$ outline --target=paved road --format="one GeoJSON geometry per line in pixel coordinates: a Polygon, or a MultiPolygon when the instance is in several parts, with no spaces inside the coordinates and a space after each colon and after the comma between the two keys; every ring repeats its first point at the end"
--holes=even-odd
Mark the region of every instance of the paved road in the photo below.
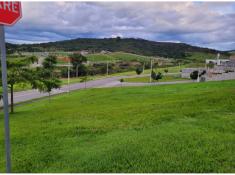
{"type": "MultiPolygon", "coordinates": [[[[87,88],[97,88],[110,87],[129,86],[137,86],[156,85],[169,84],[184,83],[188,83],[193,81],[182,81],[172,82],[168,82],[150,83],[152,84],[146,83],[124,83],[126,82],[121,83],[119,80],[122,78],[133,77],[138,77],[135,75],[133,76],[118,76],[106,78],[95,80],[89,81],[85,83],[78,83],[67,85],[62,86],[60,89],[54,89],[51,94],[54,95],[71,91],[87,88]]],[[[28,91],[15,92],[14,95],[14,103],[24,102],[27,101],[43,97],[48,96],[48,93],[42,93],[37,90],[26,90],[28,91]]],[[[140,75],[139,77],[143,76],[147,76],[145,75],[140,75]]],[[[9,104],[10,102],[10,94],[9,96],[9,104]]],[[[2,100],[0,105],[1,107],[2,105],[2,100]]]]}
{"type": "MultiPolygon", "coordinates": [[[[137,76],[138,75],[134,75],[132,76],[118,76],[89,81],[85,83],[78,83],[67,85],[62,86],[60,89],[54,89],[51,94],[54,95],[71,91],[87,88],[98,88],[111,87],[130,86],[148,86],[159,85],[172,84],[187,83],[194,82],[190,80],[184,81],[167,82],[149,83],[129,83],[123,82],[122,84],[119,80],[122,78],[126,78],[137,77],[137,76]]],[[[48,96],[48,93],[42,93],[37,90],[26,90],[28,91],[15,92],[14,95],[14,102],[16,103],[23,102],[36,99],[43,97],[48,96]]],[[[142,75],[139,75],[138,77],[140,77],[149,76],[146,74],[142,75]]],[[[0,102],[0,106],[2,106],[2,99],[0,102]]],[[[234,78],[234,74],[232,78],[233,80],[234,78]]],[[[9,98],[9,102],[10,104],[10,100],[9,98]]],[[[10,99],[10,94],[9,97],[10,99]]]]}
{"type": "MultiPolygon", "coordinates": [[[[87,88],[91,88],[101,86],[114,81],[118,81],[119,78],[117,77],[112,77],[110,78],[106,78],[97,80],[89,81],[85,83],[77,83],[68,85],[64,85],[59,89],[54,89],[51,94],[54,95],[71,91],[76,90],[87,88]]],[[[38,90],[26,90],[28,91],[15,92],[14,95],[14,101],[15,103],[27,101],[43,97],[48,96],[48,93],[39,92],[38,90]]],[[[9,104],[10,102],[10,94],[9,96],[9,104]]],[[[2,107],[2,104],[1,105],[2,107]]]]}
{"type": "Polygon", "coordinates": [[[100,87],[113,87],[128,86],[152,86],[163,85],[178,84],[188,83],[192,83],[195,82],[190,80],[186,80],[184,81],[178,81],[166,82],[162,82],[146,83],[127,83],[125,82],[121,83],[115,82],[110,83],[100,87]]]}

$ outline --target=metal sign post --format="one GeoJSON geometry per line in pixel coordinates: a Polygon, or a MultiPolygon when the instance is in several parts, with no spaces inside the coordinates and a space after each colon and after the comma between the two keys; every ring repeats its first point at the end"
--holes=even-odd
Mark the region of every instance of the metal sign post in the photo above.
{"type": "Polygon", "coordinates": [[[4,115],[4,119],[5,135],[5,139],[6,159],[6,172],[9,173],[11,172],[11,163],[10,142],[10,133],[9,122],[8,101],[8,95],[7,78],[7,74],[6,55],[5,36],[4,25],[12,26],[13,25],[22,17],[21,7],[21,3],[20,2],[10,1],[0,1],[0,45],[1,53],[2,83],[3,95],[4,115]]]}
{"type": "Polygon", "coordinates": [[[9,120],[8,101],[8,96],[7,77],[7,73],[6,56],[5,37],[4,27],[1,23],[0,25],[0,38],[1,56],[1,60],[2,78],[3,98],[4,110],[4,117],[5,135],[5,140],[6,158],[6,172],[9,173],[11,172],[11,166],[10,147],[10,137],[9,120]]]}

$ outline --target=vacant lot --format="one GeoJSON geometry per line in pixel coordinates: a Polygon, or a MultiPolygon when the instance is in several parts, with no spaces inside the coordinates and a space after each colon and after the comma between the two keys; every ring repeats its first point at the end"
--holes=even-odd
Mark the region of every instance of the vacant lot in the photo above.
{"type": "MultiPolygon", "coordinates": [[[[15,114],[11,116],[12,163],[14,172],[231,172],[235,173],[235,81],[224,81],[195,84],[171,85],[144,87],[133,87],[84,90],[53,97],[50,101],[46,99],[31,103],[18,106],[15,114]]],[[[3,129],[0,129],[0,154],[4,155],[3,134],[3,129]]],[[[0,171],[3,172],[5,163],[2,155],[0,161],[0,171]]],[[[1,113],[0,122],[1,128],[3,128],[3,118],[1,113]]]]}

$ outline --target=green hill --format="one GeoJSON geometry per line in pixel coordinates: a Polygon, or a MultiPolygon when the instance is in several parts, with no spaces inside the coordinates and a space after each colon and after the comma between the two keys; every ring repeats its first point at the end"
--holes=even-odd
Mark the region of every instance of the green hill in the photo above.
{"type": "Polygon", "coordinates": [[[7,44],[7,48],[9,52],[16,51],[36,52],[47,51],[77,51],[86,50],[90,52],[95,53],[103,51],[103,50],[113,52],[121,52],[119,51],[130,53],[147,56],[157,56],[171,58],[185,58],[187,52],[198,52],[211,53],[215,54],[219,52],[222,54],[227,54],[229,53],[211,49],[198,47],[182,43],[158,42],[141,39],[127,38],[121,39],[123,38],[112,38],[98,39],[82,38],[77,39],[61,41],[45,43],[37,44],[23,44],[19,45],[7,44]]]}

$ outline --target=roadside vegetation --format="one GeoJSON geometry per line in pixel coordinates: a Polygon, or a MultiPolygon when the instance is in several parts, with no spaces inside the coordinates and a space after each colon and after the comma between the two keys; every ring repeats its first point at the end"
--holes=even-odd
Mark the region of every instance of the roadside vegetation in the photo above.
{"type": "MultiPolygon", "coordinates": [[[[179,77],[181,76],[179,75],[163,75],[162,78],[157,80],[152,78],[151,82],[166,82],[181,81],[190,80],[188,79],[179,77]]],[[[150,76],[145,76],[143,77],[139,77],[129,78],[125,78],[123,82],[138,83],[149,83],[150,81],[150,76]]]]}
{"type": "MultiPolygon", "coordinates": [[[[39,101],[16,106],[16,112],[11,115],[12,165],[13,172],[86,172],[128,172],[132,173],[171,172],[226,173],[234,173],[235,152],[234,141],[235,134],[234,130],[235,118],[235,95],[234,91],[235,81],[223,81],[221,82],[213,82],[143,87],[130,87],[82,90],[52,97],[50,101],[43,99],[39,101]]],[[[0,153],[4,156],[4,134],[1,128],[0,133],[0,153]]],[[[4,157],[0,156],[0,172],[4,172],[4,157]]],[[[0,114],[0,125],[3,129],[3,115],[0,114]]]]}
{"type": "MultiPolygon", "coordinates": [[[[26,88],[37,89],[42,92],[48,92],[49,96],[52,90],[52,89],[61,87],[60,86],[60,81],[58,78],[58,76],[55,71],[57,60],[55,56],[49,56],[45,58],[42,64],[42,67],[37,67],[35,68],[31,67],[31,64],[38,61],[37,57],[33,56],[28,56],[30,57],[26,57],[18,59],[7,60],[7,65],[8,69],[7,74],[7,82],[10,95],[10,110],[12,114],[14,111],[14,97],[15,87],[19,88],[17,90],[21,88],[26,88]]],[[[0,90],[0,95],[2,100],[2,87],[0,90]]],[[[1,72],[0,75],[0,84],[2,84],[2,82],[1,77],[2,79],[1,72]]]]}
{"type": "MultiPolygon", "coordinates": [[[[61,85],[68,84],[68,76],[70,77],[71,83],[76,83],[89,81],[104,77],[116,76],[142,74],[140,75],[146,74],[147,77],[127,79],[123,79],[124,82],[148,82],[147,74],[151,74],[152,80],[151,82],[167,81],[177,81],[184,80],[177,76],[168,76],[164,77],[163,74],[170,74],[175,73],[179,74],[184,67],[204,67],[204,63],[203,59],[208,58],[213,58],[216,53],[206,52],[186,52],[186,58],[182,59],[170,59],[158,57],[145,56],[131,53],[121,52],[122,51],[116,52],[103,51],[99,53],[85,54],[85,56],[78,52],[61,52],[43,53],[38,52],[32,53],[23,52],[19,52],[12,53],[7,55],[9,68],[8,77],[9,90],[11,95],[11,104],[14,104],[13,99],[14,92],[31,89],[38,89],[38,90],[50,93],[53,88],[59,88],[61,85]],[[53,65],[51,68],[49,64],[45,65],[51,57],[55,60],[50,60],[53,65]],[[151,64],[151,59],[153,64],[153,70],[150,70],[151,64]]],[[[10,110],[13,112],[13,105],[10,110]]]]}

